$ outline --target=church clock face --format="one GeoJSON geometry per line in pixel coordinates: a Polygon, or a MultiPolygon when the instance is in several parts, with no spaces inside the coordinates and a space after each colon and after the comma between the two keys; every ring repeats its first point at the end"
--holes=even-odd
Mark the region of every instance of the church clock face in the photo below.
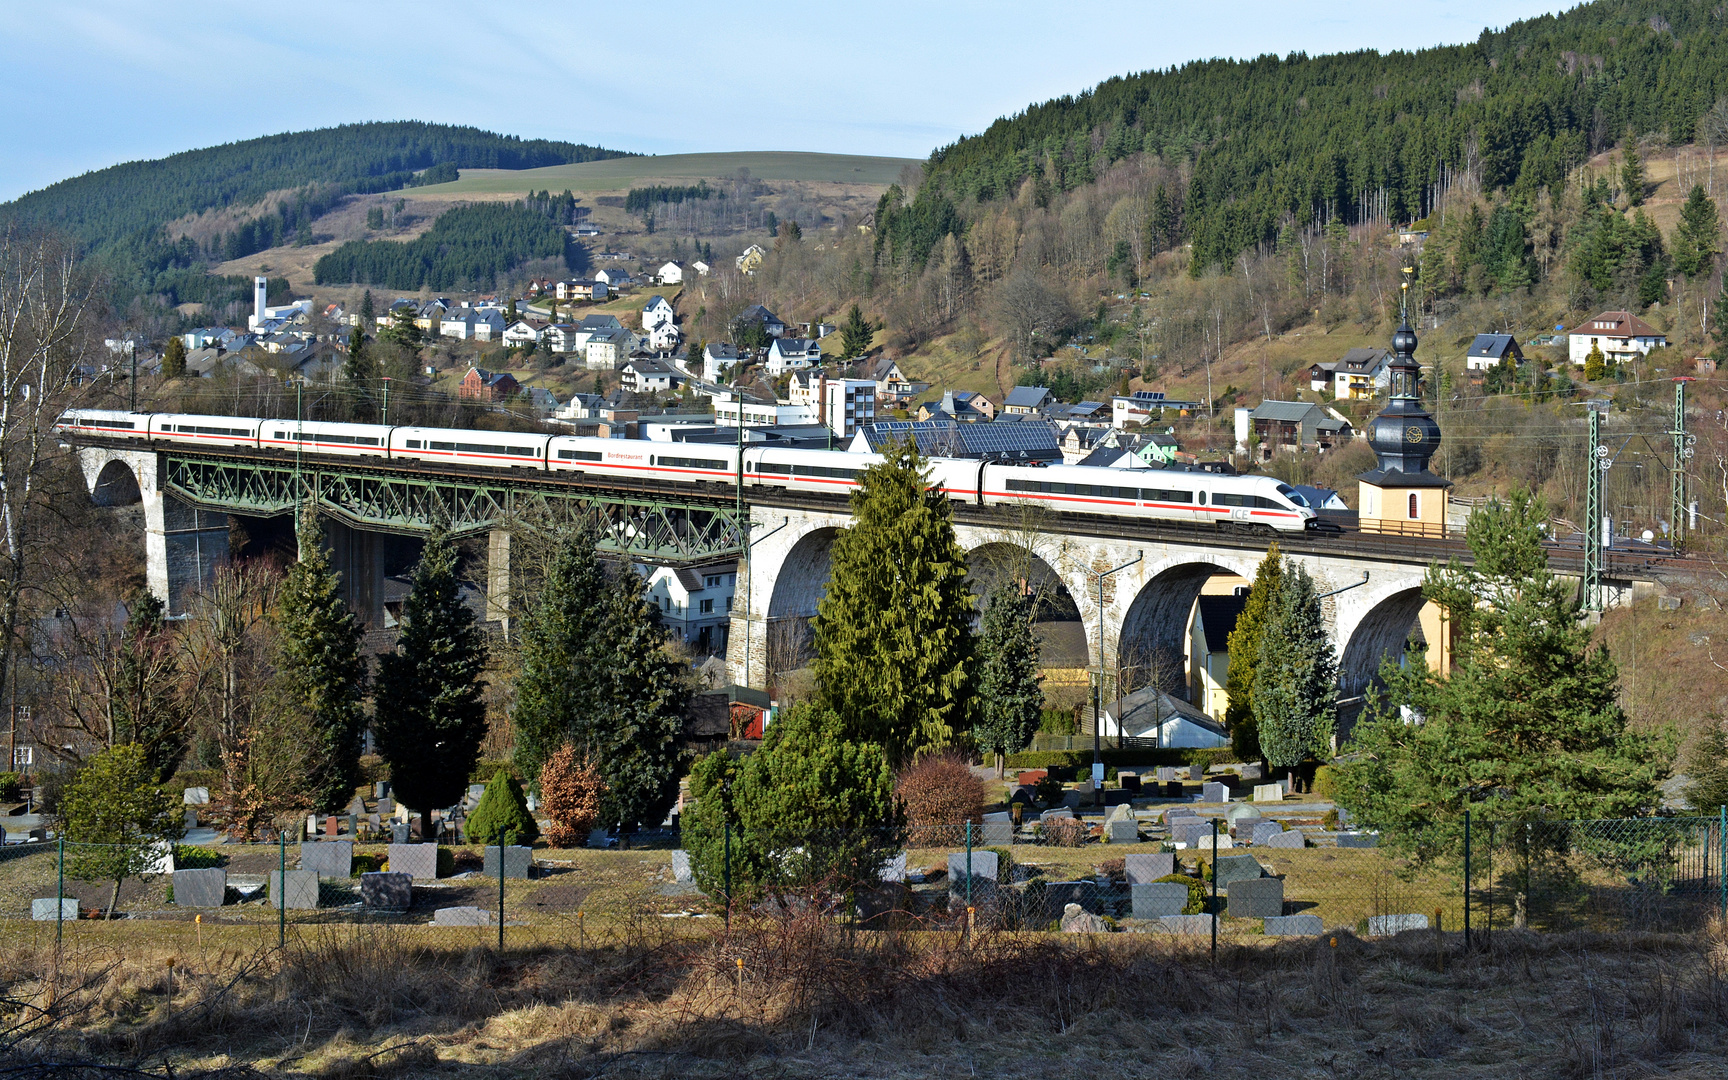
{"type": "Polygon", "coordinates": [[[1414,425],[1406,427],[1405,438],[1406,442],[1414,444],[1424,442],[1425,434],[1421,426],[1414,425]]]}

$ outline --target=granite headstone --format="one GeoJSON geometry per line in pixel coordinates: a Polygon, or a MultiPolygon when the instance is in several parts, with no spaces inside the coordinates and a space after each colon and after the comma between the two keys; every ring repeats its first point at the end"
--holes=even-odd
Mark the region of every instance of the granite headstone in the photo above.
{"type": "Polygon", "coordinates": [[[1175,872],[1175,855],[1171,853],[1135,853],[1124,856],[1126,878],[1130,885],[1148,884],[1175,872]]]}
{"type": "Polygon", "coordinates": [[[1341,848],[1374,848],[1378,846],[1379,834],[1375,833],[1339,833],[1336,838],[1337,846],[1341,848]]]}
{"type": "Polygon", "coordinates": [[[1429,928],[1429,917],[1425,914],[1396,914],[1394,915],[1370,916],[1368,920],[1368,935],[1373,936],[1387,936],[1410,930],[1425,930],[1429,928]]]}
{"type": "MultiPolygon", "coordinates": [[[[975,850],[970,853],[971,877],[971,899],[976,900],[994,898],[998,871],[998,855],[993,851],[975,850]]],[[[968,855],[963,852],[949,854],[947,873],[951,898],[962,898],[966,895],[968,855]]]]}
{"type": "MultiPolygon", "coordinates": [[[[533,865],[532,848],[525,846],[512,845],[504,847],[503,876],[508,879],[524,880],[530,878],[533,865]]],[[[500,848],[495,845],[488,845],[483,850],[483,873],[487,878],[495,880],[500,876],[499,859],[500,848]]],[[[673,863],[676,869],[676,858],[673,863]]]]}
{"type": "Polygon", "coordinates": [[[405,910],[411,906],[413,877],[409,874],[396,872],[370,872],[361,874],[360,883],[363,905],[367,908],[386,910],[405,910]]]}
{"type": "Polygon", "coordinates": [[[408,874],[411,878],[423,880],[435,879],[437,875],[437,844],[408,844],[394,843],[387,846],[388,864],[391,872],[408,874]]]}
{"type": "Polygon", "coordinates": [[[226,889],[226,871],[220,868],[176,870],[173,875],[173,884],[176,906],[206,908],[214,908],[223,906],[226,889]]]}
{"type": "Polygon", "coordinates": [[[1262,845],[1270,838],[1284,832],[1282,823],[1275,821],[1266,821],[1262,820],[1255,823],[1248,838],[1256,845],[1262,845]]]}
{"type": "Polygon", "coordinates": [[[1299,830],[1288,830],[1269,836],[1265,841],[1260,842],[1260,846],[1276,849],[1301,849],[1307,847],[1306,836],[1299,830]]]}
{"type": "Polygon", "coordinates": [[[487,909],[475,906],[455,906],[436,909],[434,913],[434,926],[488,926],[493,924],[493,913],[487,909]]]}
{"type": "Polygon", "coordinates": [[[1219,857],[1216,862],[1215,874],[1219,891],[1224,892],[1231,883],[1240,880],[1258,879],[1264,876],[1264,870],[1255,856],[1248,854],[1219,857]]]}
{"type": "Polygon", "coordinates": [[[325,841],[300,844],[299,865],[301,870],[313,871],[322,877],[343,879],[349,877],[352,870],[352,841],[325,841]]]}
{"type": "Polygon", "coordinates": [[[1321,917],[1310,914],[1265,917],[1264,932],[1266,936],[1314,936],[1322,933],[1324,929],[1321,917]]]}
{"type": "Polygon", "coordinates": [[[1181,914],[1188,901],[1189,887],[1181,882],[1152,882],[1144,884],[1134,884],[1130,886],[1133,917],[1137,919],[1154,919],[1181,914]]]}
{"type": "Polygon", "coordinates": [[[1205,914],[1180,914],[1161,917],[1155,925],[1155,931],[1181,935],[1208,935],[1212,933],[1216,916],[1205,914]]]}
{"type": "Polygon", "coordinates": [[[188,787],[183,790],[183,804],[189,806],[205,806],[210,804],[210,793],[208,787],[188,787]]]}
{"type": "Polygon", "coordinates": [[[1275,783],[1270,785],[1263,784],[1253,786],[1253,801],[1257,803],[1262,802],[1280,802],[1284,797],[1284,790],[1282,784],[1275,783]]]}
{"type": "Polygon", "coordinates": [[[905,882],[907,874],[907,856],[905,852],[899,852],[886,863],[881,872],[881,880],[886,883],[905,882]]]}
{"type": "Polygon", "coordinates": [[[62,920],[73,921],[77,920],[79,912],[77,899],[68,897],[57,901],[53,898],[32,899],[32,921],[58,921],[62,920]]]}
{"type": "Polygon", "coordinates": [[[1229,801],[1230,797],[1229,789],[1226,785],[1216,782],[1206,782],[1202,788],[1202,803],[1224,803],[1229,801]]]}
{"type": "Polygon", "coordinates": [[[979,843],[983,846],[1006,846],[1012,844],[1014,836],[1014,828],[1011,815],[1005,812],[984,814],[979,843]]]}
{"type": "Polygon", "coordinates": [[[1228,914],[1234,918],[1265,918],[1283,915],[1283,880],[1273,877],[1250,878],[1230,881],[1228,888],[1228,914]]]}
{"type": "Polygon", "coordinates": [[[289,910],[317,909],[319,899],[319,875],[316,871],[302,869],[285,871],[271,870],[268,875],[269,906],[273,909],[285,906],[289,910]]]}

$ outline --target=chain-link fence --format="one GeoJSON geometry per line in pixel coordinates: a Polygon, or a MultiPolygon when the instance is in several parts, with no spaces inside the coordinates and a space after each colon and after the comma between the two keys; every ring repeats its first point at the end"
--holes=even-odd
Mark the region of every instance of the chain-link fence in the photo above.
{"type": "Polygon", "coordinates": [[[1728,912],[1728,836],[1723,816],[1599,821],[1479,822],[1417,837],[1332,832],[1249,816],[1203,818],[1176,810],[1159,814],[1119,811],[1102,820],[1054,814],[1023,822],[992,814],[983,822],[887,829],[682,832],[607,839],[606,846],[571,850],[322,841],[211,845],[84,845],[55,840],[0,848],[0,923],[15,932],[98,935],[121,924],[175,925],[194,934],[285,941],[290,934],[321,924],[364,924],[458,945],[601,941],[653,919],[699,932],[743,919],[818,914],[862,931],[1131,932],[1243,940],[1349,931],[1374,937],[1413,929],[1486,933],[1505,928],[1689,931],[1728,912]]]}

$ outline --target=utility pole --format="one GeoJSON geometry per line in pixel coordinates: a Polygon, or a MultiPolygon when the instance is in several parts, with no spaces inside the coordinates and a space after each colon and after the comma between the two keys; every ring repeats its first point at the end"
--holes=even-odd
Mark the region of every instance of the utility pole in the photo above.
{"type": "Polygon", "coordinates": [[[1603,535],[1602,508],[1602,489],[1605,476],[1612,463],[1608,450],[1601,442],[1601,417],[1610,404],[1606,400],[1595,399],[1584,402],[1588,412],[1588,430],[1582,592],[1582,606],[1585,611],[1601,612],[1601,580],[1604,569],[1604,548],[1608,538],[1603,535]]]}
{"type": "Polygon", "coordinates": [[[1673,442],[1673,459],[1670,472],[1671,488],[1670,530],[1671,548],[1677,552],[1681,547],[1686,509],[1686,479],[1685,470],[1694,452],[1693,445],[1695,438],[1687,433],[1685,407],[1687,382],[1693,381],[1692,377],[1680,376],[1674,378],[1675,394],[1672,434],[1673,442]]]}

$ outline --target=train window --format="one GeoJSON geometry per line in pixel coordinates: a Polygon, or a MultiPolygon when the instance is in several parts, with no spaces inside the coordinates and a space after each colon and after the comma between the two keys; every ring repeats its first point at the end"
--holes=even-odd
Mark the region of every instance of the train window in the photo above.
{"type": "Polygon", "coordinates": [[[422,449],[422,440],[406,440],[404,445],[406,449],[414,450],[418,450],[422,449]]]}
{"type": "Polygon", "coordinates": [[[595,451],[569,450],[560,449],[558,453],[558,458],[566,460],[597,461],[603,460],[602,453],[595,451]]]}
{"type": "Polygon", "coordinates": [[[1208,494],[1205,490],[1198,493],[1198,504],[1203,506],[1208,504],[1208,494]]]}
{"type": "Polygon", "coordinates": [[[89,420],[84,422],[86,426],[102,429],[127,430],[132,430],[136,427],[133,422],[106,420],[89,420]]]}
{"type": "Polygon", "coordinates": [[[1309,507],[1309,503],[1304,496],[1288,485],[1280,483],[1277,488],[1279,494],[1289,500],[1291,504],[1300,507],[1309,507]]]}
{"type": "Polygon", "coordinates": [[[834,467],[798,465],[793,468],[794,475],[803,476],[815,476],[853,479],[864,470],[834,467]]]}
{"type": "Polygon", "coordinates": [[[430,441],[427,445],[428,449],[470,454],[480,454],[487,455],[500,454],[524,456],[537,456],[536,451],[531,448],[517,447],[503,447],[492,445],[430,441]]]}
{"type": "Polygon", "coordinates": [[[725,470],[729,465],[723,460],[698,459],[679,457],[670,457],[662,456],[655,459],[655,464],[662,466],[683,468],[725,470]]]}
{"type": "Polygon", "coordinates": [[[217,436],[251,438],[252,434],[249,430],[211,427],[191,425],[180,425],[178,429],[179,433],[186,433],[217,436]]]}
{"type": "Polygon", "coordinates": [[[755,471],[761,473],[791,475],[792,469],[790,464],[761,462],[755,466],[755,471]]]}
{"type": "Polygon", "coordinates": [[[1171,489],[1144,489],[1142,493],[1142,498],[1147,501],[1154,502],[1189,504],[1193,503],[1193,492],[1171,489]]]}
{"type": "Polygon", "coordinates": [[[1213,494],[1213,504],[1220,506],[1244,507],[1253,505],[1252,497],[1230,492],[1219,492],[1213,494]]]}

